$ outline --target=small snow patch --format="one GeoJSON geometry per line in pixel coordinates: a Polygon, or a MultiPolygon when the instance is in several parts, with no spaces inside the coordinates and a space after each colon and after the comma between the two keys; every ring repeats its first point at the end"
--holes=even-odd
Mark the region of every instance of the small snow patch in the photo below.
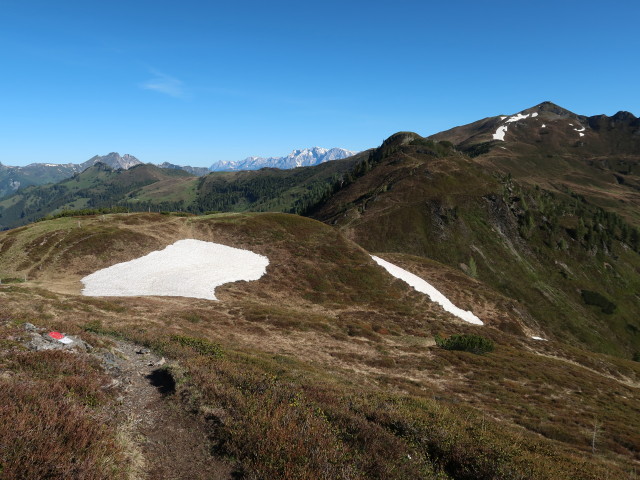
{"type": "Polygon", "coordinates": [[[376,256],[372,256],[373,260],[385,269],[393,276],[404,281],[411,286],[417,291],[426,294],[434,302],[440,305],[448,312],[469,323],[479,325],[483,325],[482,321],[470,311],[465,311],[457,307],[446,297],[434,287],[421,278],[399,267],[376,256]]]}
{"type": "Polygon", "coordinates": [[[534,118],[538,116],[538,112],[535,112],[531,114],[531,117],[534,118]]]}
{"type": "Polygon", "coordinates": [[[509,118],[506,123],[510,123],[519,121],[520,120],[528,118],[530,115],[531,114],[526,114],[518,113],[518,114],[509,118]]]}
{"type": "Polygon", "coordinates": [[[546,124],[544,124],[540,127],[542,128],[546,128],[546,124]]]}
{"type": "Polygon", "coordinates": [[[231,282],[257,280],[265,274],[269,261],[267,257],[245,250],[193,239],[185,239],[168,246],[164,250],[156,251],[134,260],[117,264],[98,271],[82,279],[84,286],[83,295],[92,296],[178,296],[217,300],[214,294],[215,287],[231,282]]]}
{"type": "Polygon", "coordinates": [[[503,120],[509,117],[505,116],[500,116],[500,119],[503,120]]]}
{"type": "Polygon", "coordinates": [[[493,135],[493,139],[496,140],[504,141],[504,137],[506,132],[508,128],[508,126],[504,125],[505,126],[500,126],[493,135]]]}
{"type": "Polygon", "coordinates": [[[547,340],[541,337],[537,336],[532,336],[531,338],[535,340],[542,341],[547,341],[547,340]]]}

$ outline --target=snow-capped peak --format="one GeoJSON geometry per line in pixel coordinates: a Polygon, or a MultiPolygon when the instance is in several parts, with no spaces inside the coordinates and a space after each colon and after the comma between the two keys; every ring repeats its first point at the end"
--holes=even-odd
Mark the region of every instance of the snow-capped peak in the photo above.
{"type": "Polygon", "coordinates": [[[294,150],[286,156],[282,157],[268,157],[268,158],[252,156],[240,161],[220,161],[213,164],[210,169],[212,171],[224,171],[255,170],[267,167],[283,169],[288,169],[306,166],[314,166],[328,161],[346,158],[355,154],[355,152],[340,148],[335,148],[327,149],[320,147],[311,147],[313,148],[298,149],[294,150]]]}

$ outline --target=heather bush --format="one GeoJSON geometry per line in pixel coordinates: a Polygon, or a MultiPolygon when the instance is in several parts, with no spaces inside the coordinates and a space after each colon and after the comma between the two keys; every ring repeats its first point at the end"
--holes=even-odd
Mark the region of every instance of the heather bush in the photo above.
{"type": "Polygon", "coordinates": [[[474,334],[455,334],[448,338],[444,339],[438,336],[435,337],[436,344],[440,347],[447,350],[455,350],[464,351],[480,355],[494,351],[494,344],[490,339],[474,334]]]}

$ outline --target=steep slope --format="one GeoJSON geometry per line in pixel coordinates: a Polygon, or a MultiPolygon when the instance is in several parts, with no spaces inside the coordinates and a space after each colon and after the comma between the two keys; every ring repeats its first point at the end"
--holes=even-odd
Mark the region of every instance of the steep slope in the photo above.
{"type": "Polygon", "coordinates": [[[520,185],[509,176],[497,174],[454,149],[450,142],[424,139],[415,134],[401,133],[393,136],[369,157],[360,176],[339,188],[321,204],[311,211],[312,216],[337,227],[350,238],[370,251],[406,253],[436,260],[478,277],[528,310],[546,335],[584,345],[596,351],[614,353],[628,357],[640,350],[640,307],[638,302],[640,255],[639,232],[621,218],[581,199],[520,185]]]}
{"type": "Polygon", "coordinates": [[[640,203],[640,169],[640,120],[628,112],[619,112],[612,116],[600,115],[589,117],[575,114],[549,102],[544,103],[510,116],[492,117],[436,134],[429,138],[451,141],[459,149],[475,157],[476,162],[503,173],[510,173],[518,180],[564,194],[574,192],[609,210],[621,213],[636,225],[640,225],[639,209],[640,203]]]}
{"type": "MultiPolygon", "coordinates": [[[[290,214],[223,214],[195,217],[181,217],[144,213],[55,219],[0,233],[0,297],[3,307],[0,324],[4,340],[0,347],[0,392],[22,399],[18,386],[27,384],[31,398],[38,398],[34,378],[54,378],[63,401],[50,405],[49,435],[57,435],[56,423],[69,425],[64,409],[77,398],[88,404],[81,412],[85,430],[102,432],[101,437],[71,438],[62,444],[59,463],[66,468],[70,457],[63,447],[84,440],[80,453],[100,448],[103,456],[92,466],[109,478],[125,478],[132,452],[145,451],[145,438],[114,435],[127,421],[109,414],[118,402],[118,387],[90,380],[95,373],[76,356],[20,351],[20,325],[26,321],[84,338],[107,360],[112,336],[138,342],[168,359],[169,365],[155,371],[167,387],[167,408],[199,413],[190,418],[208,432],[213,452],[234,464],[237,475],[252,478],[390,479],[419,478],[466,479],[514,478],[583,479],[630,476],[640,458],[637,392],[640,370],[637,363],[580,350],[553,339],[547,342],[528,339],[535,324],[522,306],[460,271],[423,258],[396,254],[383,257],[425,278],[465,308],[476,309],[488,325],[480,327],[461,322],[378,267],[367,252],[326,224],[290,214]],[[257,281],[229,284],[216,290],[219,302],[178,297],[96,298],[80,296],[80,278],[98,269],[143,255],[184,238],[211,241],[265,255],[270,261],[266,275],[257,281]],[[485,356],[437,348],[433,338],[436,334],[475,333],[494,340],[496,350],[485,356]]],[[[23,440],[10,450],[37,465],[42,456],[34,428],[24,430],[23,440]]],[[[25,409],[14,416],[0,414],[7,431],[26,424],[43,425],[42,416],[25,409]]],[[[171,438],[162,448],[172,450],[171,438]]]]}

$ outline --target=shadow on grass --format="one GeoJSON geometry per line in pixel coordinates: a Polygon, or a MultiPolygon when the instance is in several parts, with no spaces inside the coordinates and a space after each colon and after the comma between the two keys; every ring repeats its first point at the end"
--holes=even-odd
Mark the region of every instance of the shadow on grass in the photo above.
{"type": "Polygon", "coordinates": [[[163,395],[170,395],[175,393],[175,389],[176,385],[173,377],[168,370],[161,368],[153,371],[148,375],[146,377],[153,386],[157,388],[159,392],[163,395]]]}

